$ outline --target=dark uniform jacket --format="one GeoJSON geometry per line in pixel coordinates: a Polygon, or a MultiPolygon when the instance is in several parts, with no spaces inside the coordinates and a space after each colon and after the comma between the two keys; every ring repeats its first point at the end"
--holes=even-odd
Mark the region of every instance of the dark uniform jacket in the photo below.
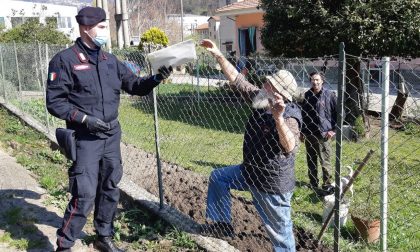
{"type": "Polygon", "coordinates": [[[305,92],[304,99],[302,106],[303,125],[302,130],[303,135],[313,135],[321,137],[325,137],[328,131],[335,131],[336,125],[336,108],[337,100],[336,96],[334,92],[323,87],[318,94],[314,94],[311,89],[305,92]]]}
{"type": "MultiPolygon", "coordinates": [[[[296,148],[291,152],[287,153],[280,143],[279,136],[273,116],[265,110],[254,110],[247,122],[244,136],[243,149],[243,163],[241,168],[244,172],[247,183],[261,191],[272,194],[289,192],[293,190],[295,186],[295,155],[298,149],[299,128],[301,124],[301,112],[299,106],[292,102],[288,102],[283,116],[287,125],[294,135],[296,142],[296,148]]],[[[253,96],[260,91],[258,88],[249,83],[244,79],[243,75],[239,74],[234,84],[247,100],[252,100],[253,96]]]]}
{"type": "Polygon", "coordinates": [[[86,127],[80,123],[84,114],[97,117],[105,122],[117,121],[118,111],[121,89],[132,95],[146,95],[160,83],[151,77],[146,79],[139,78],[134,74],[121,62],[113,55],[101,50],[99,52],[97,61],[90,59],[85,46],[79,37],[75,44],[69,48],[62,51],[55,55],[49,64],[46,101],[48,110],[51,114],[66,121],[68,128],[75,129],[77,133],[87,132],[86,127]]]}

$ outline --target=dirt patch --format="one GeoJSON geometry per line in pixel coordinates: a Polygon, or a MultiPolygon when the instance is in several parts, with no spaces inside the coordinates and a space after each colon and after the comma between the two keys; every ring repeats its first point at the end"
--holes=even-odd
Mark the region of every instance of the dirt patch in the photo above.
{"type": "MultiPolygon", "coordinates": [[[[164,193],[164,198],[167,203],[184,213],[198,223],[203,224],[205,220],[206,201],[208,184],[208,177],[184,169],[178,165],[162,162],[162,169],[164,193]]],[[[237,235],[233,238],[226,238],[225,240],[238,249],[242,251],[272,251],[272,247],[269,239],[261,222],[257,212],[251,201],[243,198],[232,195],[232,214],[234,230],[237,235]]],[[[126,144],[122,146],[122,151],[124,163],[124,172],[133,182],[142,187],[154,195],[158,196],[158,185],[156,163],[155,156],[145,152],[131,145],[126,144]]],[[[295,230],[295,235],[298,251],[333,251],[321,244],[317,245],[313,238],[313,235],[308,233],[301,229],[295,230]]]]}

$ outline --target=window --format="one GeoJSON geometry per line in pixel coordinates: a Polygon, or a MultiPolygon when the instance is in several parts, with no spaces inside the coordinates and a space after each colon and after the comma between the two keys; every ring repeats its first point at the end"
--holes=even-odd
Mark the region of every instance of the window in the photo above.
{"type": "Polygon", "coordinates": [[[24,23],[24,18],[22,17],[11,17],[11,20],[12,28],[14,28],[24,23]]]}
{"type": "Polygon", "coordinates": [[[71,18],[69,17],[58,17],[57,20],[58,28],[72,28],[71,23],[71,18]]]}
{"type": "Polygon", "coordinates": [[[57,18],[55,17],[46,17],[45,21],[47,25],[48,24],[52,24],[52,26],[57,27],[57,18]]]}
{"type": "Polygon", "coordinates": [[[67,17],[67,28],[71,28],[72,26],[71,22],[71,18],[69,17],[67,17]]]}
{"type": "Polygon", "coordinates": [[[238,40],[240,52],[241,57],[242,56],[248,56],[256,51],[256,27],[248,27],[250,28],[246,28],[240,29],[238,31],[238,40]]]}
{"type": "Polygon", "coordinates": [[[226,44],[226,52],[231,52],[232,50],[232,44],[226,44]]]}
{"type": "Polygon", "coordinates": [[[5,21],[4,17],[0,17],[0,26],[5,27],[5,21]]]}

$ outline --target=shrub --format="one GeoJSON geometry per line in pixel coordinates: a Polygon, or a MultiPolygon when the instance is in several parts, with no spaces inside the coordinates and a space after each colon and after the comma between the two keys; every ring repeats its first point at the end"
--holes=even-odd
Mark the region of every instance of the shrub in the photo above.
{"type": "Polygon", "coordinates": [[[168,37],[163,31],[156,27],[152,27],[144,33],[141,37],[141,42],[139,45],[139,50],[144,51],[144,45],[147,44],[157,45],[164,46],[164,47],[168,45],[169,41],[168,37]]]}

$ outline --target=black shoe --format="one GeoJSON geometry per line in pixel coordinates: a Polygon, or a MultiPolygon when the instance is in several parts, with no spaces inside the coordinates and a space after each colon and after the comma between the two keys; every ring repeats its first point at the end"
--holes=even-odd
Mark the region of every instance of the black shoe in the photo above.
{"type": "Polygon", "coordinates": [[[124,252],[124,250],[119,249],[114,243],[111,237],[101,237],[101,236],[96,239],[94,243],[94,247],[98,250],[102,252],[124,252]]]}
{"type": "Polygon", "coordinates": [[[214,222],[216,223],[208,224],[202,224],[200,227],[200,233],[203,235],[210,236],[218,238],[228,237],[233,238],[235,235],[233,227],[230,223],[222,222],[214,222]]]}
{"type": "Polygon", "coordinates": [[[69,248],[61,248],[59,247],[55,250],[58,252],[71,252],[71,249],[69,248]]]}

